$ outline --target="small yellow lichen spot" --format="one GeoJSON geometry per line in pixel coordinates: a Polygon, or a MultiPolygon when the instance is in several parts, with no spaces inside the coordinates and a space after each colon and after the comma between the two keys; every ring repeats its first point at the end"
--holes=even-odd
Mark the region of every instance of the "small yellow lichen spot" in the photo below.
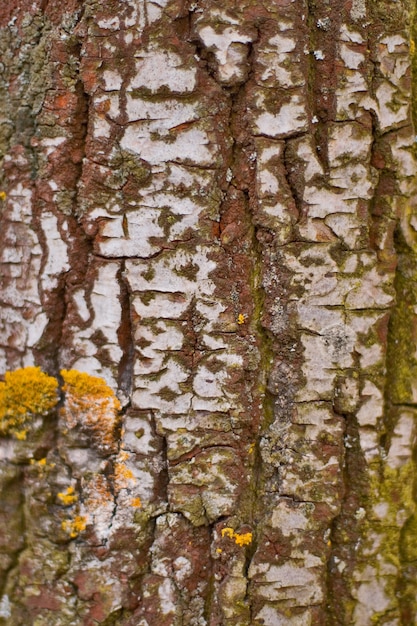
{"type": "Polygon", "coordinates": [[[229,527],[226,527],[222,529],[221,532],[222,537],[224,537],[226,536],[230,538],[234,538],[234,531],[233,529],[229,527]]]}
{"type": "Polygon", "coordinates": [[[255,443],[252,443],[249,447],[248,453],[251,454],[254,452],[255,448],[255,443]]]}
{"type": "Polygon", "coordinates": [[[65,492],[61,492],[57,494],[58,499],[59,499],[64,506],[69,506],[75,503],[78,499],[78,497],[73,486],[69,486],[66,490],[65,492]]]}
{"type": "Polygon", "coordinates": [[[332,543],[331,540],[328,540],[327,542],[327,546],[330,547],[331,547],[332,543]]]}
{"type": "MultiPolygon", "coordinates": [[[[47,463],[47,461],[46,457],[38,460],[32,458],[31,460],[30,458],[30,464],[42,467],[45,467],[47,463]]],[[[52,464],[53,467],[56,464],[52,464]]]]}
{"type": "Polygon", "coordinates": [[[5,201],[7,196],[5,192],[4,191],[0,191],[0,199],[1,201],[5,201]]]}
{"type": "Polygon", "coordinates": [[[142,506],[141,499],[138,497],[131,499],[131,506],[135,508],[139,508],[142,506]]]}
{"type": "Polygon", "coordinates": [[[413,55],[415,54],[415,43],[413,39],[411,39],[410,42],[410,54],[413,55]]]}
{"type": "Polygon", "coordinates": [[[85,530],[87,519],[83,516],[77,516],[72,520],[64,520],[61,525],[63,530],[72,538],[76,538],[79,534],[85,530]]]}
{"type": "Polygon", "coordinates": [[[234,537],[236,545],[243,546],[250,545],[252,541],[253,536],[251,532],[247,532],[249,533],[245,533],[239,534],[240,533],[235,533],[234,537]]]}
{"type": "Polygon", "coordinates": [[[236,533],[233,529],[229,527],[224,527],[221,532],[222,537],[226,536],[234,540],[237,545],[243,547],[241,546],[249,545],[252,541],[253,536],[251,532],[245,533],[236,533]]]}
{"type": "Polygon", "coordinates": [[[22,440],[26,440],[27,436],[27,431],[25,430],[21,430],[19,431],[14,431],[13,435],[14,433],[15,438],[22,441],[22,440]]]}
{"type": "Polygon", "coordinates": [[[220,548],[217,548],[216,551],[216,553],[220,554],[224,551],[220,548]]]}
{"type": "Polygon", "coordinates": [[[241,313],[238,315],[237,322],[240,326],[241,325],[245,323],[245,315],[241,313]]]}

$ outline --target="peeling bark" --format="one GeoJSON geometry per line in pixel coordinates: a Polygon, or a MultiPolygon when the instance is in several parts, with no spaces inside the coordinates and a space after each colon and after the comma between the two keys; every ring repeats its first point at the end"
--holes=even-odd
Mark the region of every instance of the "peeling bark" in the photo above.
{"type": "Polygon", "coordinates": [[[96,421],[97,399],[78,418],[68,412],[72,394],[68,386],[59,406],[25,442],[7,435],[0,437],[0,624],[7,626],[121,625],[142,626],[408,625],[417,621],[415,483],[417,244],[415,212],[415,134],[411,116],[414,18],[409,4],[355,0],[346,4],[288,0],[245,2],[162,0],[19,2],[0,7],[0,156],[2,160],[0,183],[0,371],[36,365],[61,381],[60,371],[75,369],[104,379],[122,403],[120,421],[96,421]]]}

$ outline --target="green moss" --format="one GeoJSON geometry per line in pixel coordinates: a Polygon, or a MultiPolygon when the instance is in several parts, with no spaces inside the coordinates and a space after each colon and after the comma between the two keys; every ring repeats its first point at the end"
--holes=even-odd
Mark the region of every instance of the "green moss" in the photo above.
{"type": "Polygon", "coordinates": [[[186,264],[181,266],[179,266],[174,268],[174,272],[178,275],[184,277],[193,282],[196,282],[199,269],[198,265],[197,265],[191,261],[186,264]]]}
{"type": "Polygon", "coordinates": [[[390,320],[387,360],[388,374],[387,372],[389,398],[393,404],[413,404],[412,382],[417,380],[417,363],[414,350],[409,348],[417,343],[417,330],[415,320],[415,308],[417,304],[417,257],[411,250],[406,248],[405,243],[401,240],[399,250],[399,262],[395,280],[395,288],[397,296],[397,302],[390,320]]]}
{"type": "MultiPolygon", "coordinates": [[[[415,477],[415,467],[411,460],[399,468],[384,467],[382,473],[375,472],[371,475],[367,518],[362,527],[362,535],[364,539],[364,547],[366,547],[367,537],[372,544],[376,535],[379,539],[378,552],[364,563],[364,568],[370,563],[380,574],[381,578],[385,583],[385,593],[391,601],[390,606],[384,613],[398,606],[398,599],[404,591],[404,586],[401,581],[401,562],[405,552],[416,539],[414,517],[415,503],[413,497],[413,485],[415,477]],[[377,504],[386,506],[386,512],[383,519],[374,521],[373,509],[377,504]],[[400,519],[409,516],[409,522],[402,528],[400,519]],[[395,567],[392,573],[387,572],[386,565],[395,567]]],[[[376,612],[372,618],[371,623],[379,624],[382,614],[376,612]]]]}
{"type": "Polygon", "coordinates": [[[140,186],[144,186],[148,183],[151,176],[151,169],[148,163],[140,158],[136,155],[126,150],[118,150],[112,158],[110,163],[121,180],[126,181],[127,176],[131,176],[136,184],[140,186]]]}
{"type": "Polygon", "coordinates": [[[167,386],[164,387],[158,391],[158,396],[163,400],[170,402],[177,398],[178,394],[167,386]]]}
{"type": "Polygon", "coordinates": [[[417,515],[414,513],[407,521],[403,528],[401,535],[400,548],[400,554],[402,560],[408,562],[417,561],[417,515]]]}
{"type": "Polygon", "coordinates": [[[152,281],[155,276],[155,269],[150,265],[145,271],[141,273],[142,277],[148,282],[152,281]]]}
{"type": "Polygon", "coordinates": [[[147,291],[145,292],[141,292],[139,295],[139,297],[142,303],[147,306],[149,305],[151,301],[155,299],[155,293],[151,291],[147,291]]]}

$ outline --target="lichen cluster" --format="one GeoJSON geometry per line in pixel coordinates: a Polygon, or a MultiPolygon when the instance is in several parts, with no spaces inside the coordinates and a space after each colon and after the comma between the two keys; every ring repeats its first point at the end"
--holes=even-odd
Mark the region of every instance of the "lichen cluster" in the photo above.
{"type": "Polygon", "coordinates": [[[39,367],[27,367],[11,372],[6,372],[5,381],[0,383],[0,435],[12,435],[18,439],[25,439],[34,416],[45,416],[58,404],[58,383],[56,379],[42,372],[39,367]]]}
{"type": "MultiPolygon", "coordinates": [[[[55,408],[59,400],[59,385],[57,379],[42,372],[39,367],[28,367],[5,373],[4,382],[0,382],[0,436],[11,436],[19,440],[25,440],[37,417],[44,417],[55,408]]],[[[64,370],[60,372],[64,382],[62,389],[65,398],[61,413],[68,428],[73,428],[79,424],[95,438],[99,438],[104,445],[109,445],[113,437],[116,419],[121,407],[113,391],[103,379],[75,370],[64,370]]]]}
{"type": "Polygon", "coordinates": [[[87,523],[86,517],[77,515],[73,520],[64,520],[61,525],[63,530],[68,534],[71,539],[76,538],[79,534],[85,530],[87,523]]]}
{"type": "Polygon", "coordinates": [[[251,532],[241,533],[235,532],[231,527],[224,527],[221,532],[222,538],[227,537],[234,540],[236,544],[241,547],[249,545],[252,543],[253,535],[251,532]]]}
{"type": "Polygon", "coordinates": [[[120,404],[113,391],[103,379],[75,370],[62,370],[61,375],[64,381],[63,390],[65,394],[65,402],[61,414],[68,429],[79,425],[90,433],[96,441],[105,446],[112,446],[114,442],[114,430],[116,423],[117,415],[121,408],[120,404]]]}

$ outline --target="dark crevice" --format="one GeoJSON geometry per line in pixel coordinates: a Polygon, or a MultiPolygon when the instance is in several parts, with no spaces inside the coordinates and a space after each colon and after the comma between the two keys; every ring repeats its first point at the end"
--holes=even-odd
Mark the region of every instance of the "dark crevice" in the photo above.
{"type": "Polygon", "coordinates": [[[169,474],[168,445],[166,437],[158,433],[155,415],[154,415],[153,411],[150,411],[150,423],[153,436],[159,443],[160,468],[158,474],[157,492],[155,495],[160,505],[168,506],[168,496],[169,474]]]}
{"type": "Polygon", "coordinates": [[[336,120],[336,92],[338,76],[337,65],[337,56],[338,34],[344,16],[340,6],[336,3],[318,3],[314,0],[308,0],[308,10],[307,21],[309,36],[308,77],[307,90],[313,123],[311,128],[315,141],[317,157],[322,164],[325,171],[329,172],[328,147],[328,124],[336,120]]]}
{"type": "MultiPolygon", "coordinates": [[[[67,309],[70,297],[68,291],[76,285],[84,285],[86,273],[89,265],[88,260],[91,250],[91,240],[86,234],[76,218],[80,202],[78,196],[84,158],[88,124],[89,102],[89,96],[84,91],[79,77],[74,87],[78,97],[76,108],[72,111],[69,126],[70,135],[73,142],[80,151],[80,156],[77,163],[72,163],[71,189],[66,189],[70,196],[72,204],[71,213],[65,216],[56,212],[55,207],[46,206],[44,202],[40,197],[39,186],[45,180],[39,179],[34,200],[36,232],[42,244],[43,253],[41,274],[49,255],[47,236],[42,229],[42,217],[44,210],[52,211],[57,218],[58,228],[63,241],[67,244],[69,264],[72,269],[57,277],[58,287],[51,292],[41,293],[41,298],[43,306],[49,317],[47,325],[34,351],[38,362],[48,373],[59,376],[61,347],[65,339],[65,325],[67,317],[67,309]],[[77,244],[76,249],[73,242],[77,244]]],[[[77,39],[71,46],[67,53],[79,59],[81,52],[81,41],[77,39]]]]}
{"type": "Polygon", "coordinates": [[[133,388],[133,374],[135,351],[135,344],[133,326],[131,316],[131,295],[128,281],[124,278],[125,264],[123,261],[118,272],[118,281],[120,288],[120,295],[119,297],[121,309],[121,320],[117,335],[122,352],[122,357],[119,363],[118,378],[118,388],[124,396],[123,403],[129,402],[133,388]]]}
{"type": "Polygon", "coordinates": [[[355,546],[362,535],[361,526],[363,518],[357,513],[362,510],[368,514],[369,494],[369,487],[366,464],[360,445],[359,428],[356,418],[351,414],[345,414],[344,418],[345,428],[344,437],[343,488],[340,504],[340,512],[331,522],[329,539],[331,543],[331,548],[327,563],[326,595],[328,602],[326,612],[326,626],[343,626],[352,623],[353,615],[348,611],[352,599],[350,585],[351,578],[358,565],[355,546]],[[340,570],[339,564],[345,564],[340,570]]]}
{"type": "Polygon", "coordinates": [[[303,164],[297,155],[296,147],[291,140],[286,138],[283,153],[283,161],[285,177],[297,212],[297,223],[303,218],[305,210],[304,196],[305,182],[302,175],[303,164]]]}

